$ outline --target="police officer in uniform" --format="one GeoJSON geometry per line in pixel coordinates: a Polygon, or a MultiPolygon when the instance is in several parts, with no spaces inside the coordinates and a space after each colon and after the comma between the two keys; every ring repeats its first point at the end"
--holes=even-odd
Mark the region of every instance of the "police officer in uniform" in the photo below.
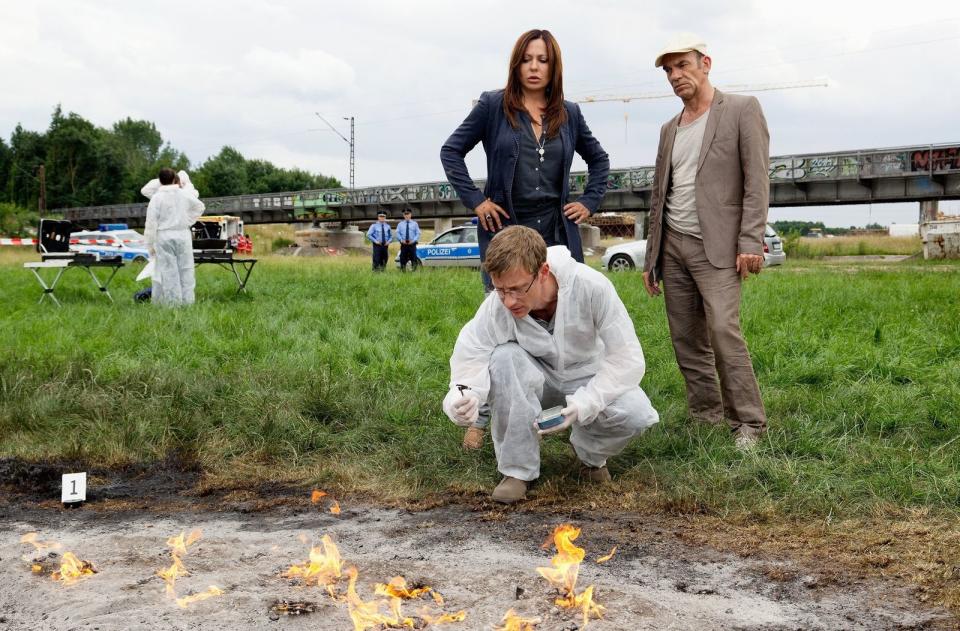
{"type": "Polygon", "coordinates": [[[418,223],[412,219],[412,211],[408,209],[403,212],[404,219],[398,225],[396,229],[396,237],[400,244],[400,256],[399,261],[401,271],[405,272],[407,263],[411,263],[411,269],[416,270],[419,265],[416,249],[420,236],[420,229],[418,223]]]}
{"type": "Polygon", "coordinates": [[[366,235],[373,245],[372,256],[372,268],[374,272],[384,271],[388,258],[388,251],[389,245],[392,239],[392,232],[390,227],[386,220],[386,214],[380,211],[377,216],[377,222],[371,225],[367,231],[366,235]]]}

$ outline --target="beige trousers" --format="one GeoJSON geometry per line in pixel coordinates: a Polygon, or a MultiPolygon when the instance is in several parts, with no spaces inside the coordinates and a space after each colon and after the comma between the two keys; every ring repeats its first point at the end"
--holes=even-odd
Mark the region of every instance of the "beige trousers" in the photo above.
{"type": "Polygon", "coordinates": [[[741,290],[741,279],[735,268],[716,268],[707,260],[702,240],[665,228],[661,267],[669,328],[678,364],[685,380],[689,412],[694,419],[710,423],[721,423],[725,417],[732,430],[756,435],[766,429],[766,415],[749,353],[740,328],[739,313],[741,290]]]}

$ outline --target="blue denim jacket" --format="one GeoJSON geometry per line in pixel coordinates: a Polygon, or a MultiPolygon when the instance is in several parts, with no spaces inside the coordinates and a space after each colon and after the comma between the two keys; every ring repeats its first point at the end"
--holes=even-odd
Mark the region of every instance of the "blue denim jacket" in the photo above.
{"type": "MultiPolygon", "coordinates": [[[[503,110],[503,90],[483,92],[472,111],[442,146],[440,156],[447,178],[464,204],[472,210],[488,198],[508,211],[510,218],[505,222],[516,223],[512,205],[512,187],[518,156],[521,130],[512,128],[503,110]],[[483,191],[479,190],[468,173],[464,158],[478,143],[482,143],[487,160],[488,177],[483,191]]],[[[564,177],[561,198],[561,209],[569,200],[569,178],[574,150],[582,157],[588,166],[589,176],[584,192],[578,199],[592,214],[598,209],[606,188],[609,169],[609,158],[588,127],[577,104],[565,100],[568,117],[567,122],[560,130],[563,150],[564,177]]],[[[568,246],[575,260],[583,262],[582,246],[577,225],[572,221],[564,217],[568,246]]],[[[477,226],[482,260],[493,234],[477,226]]]]}

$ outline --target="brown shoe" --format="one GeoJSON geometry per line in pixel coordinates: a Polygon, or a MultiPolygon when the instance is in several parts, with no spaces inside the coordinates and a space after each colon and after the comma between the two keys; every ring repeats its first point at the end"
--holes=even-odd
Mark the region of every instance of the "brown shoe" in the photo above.
{"type": "Polygon", "coordinates": [[[529,483],[509,476],[505,476],[494,490],[491,497],[495,501],[506,504],[511,504],[526,499],[526,493],[529,483]]]}
{"type": "Polygon", "coordinates": [[[579,461],[579,480],[597,484],[603,484],[611,482],[612,478],[606,466],[598,467],[592,467],[579,461]]]}
{"type": "Polygon", "coordinates": [[[483,446],[485,434],[485,430],[483,428],[471,426],[467,428],[462,443],[462,447],[467,450],[475,450],[479,449],[483,446]]]}

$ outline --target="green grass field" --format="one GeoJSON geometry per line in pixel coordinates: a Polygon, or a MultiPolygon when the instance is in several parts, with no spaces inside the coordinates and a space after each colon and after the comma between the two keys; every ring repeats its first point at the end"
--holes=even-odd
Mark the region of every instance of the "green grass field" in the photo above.
{"type": "MultiPolygon", "coordinates": [[[[317,259],[263,258],[252,275],[249,295],[237,296],[230,273],[205,265],[198,272],[198,304],[175,311],[132,302],[137,268],[122,270],[111,289],[117,304],[108,304],[76,270],[69,272],[58,292],[64,308],[36,304],[40,287],[19,264],[34,255],[4,252],[0,262],[0,457],[77,460],[100,466],[157,460],[174,451],[195,457],[212,479],[275,479],[328,486],[394,501],[489,490],[498,480],[491,446],[472,454],[459,450],[460,432],[439,409],[448,377],[448,358],[457,333],[483,298],[476,271],[431,268],[416,274],[370,274],[368,259],[355,256],[317,259]]],[[[715,514],[796,517],[853,516],[920,509],[955,517],[960,507],[960,265],[916,263],[851,267],[792,262],[748,281],[744,290],[743,322],[770,419],[770,431],[754,454],[738,454],[725,431],[686,423],[683,387],[668,338],[662,300],[647,299],[638,274],[626,273],[612,278],[635,322],[649,368],[642,384],[663,420],[611,463],[618,492],[611,501],[625,508],[644,502],[665,509],[715,514]]],[[[575,499],[585,492],[567,473],[573,463],[565,441],[555,437],[544,442],[544,480],[538,496],[575,499]]]]}

